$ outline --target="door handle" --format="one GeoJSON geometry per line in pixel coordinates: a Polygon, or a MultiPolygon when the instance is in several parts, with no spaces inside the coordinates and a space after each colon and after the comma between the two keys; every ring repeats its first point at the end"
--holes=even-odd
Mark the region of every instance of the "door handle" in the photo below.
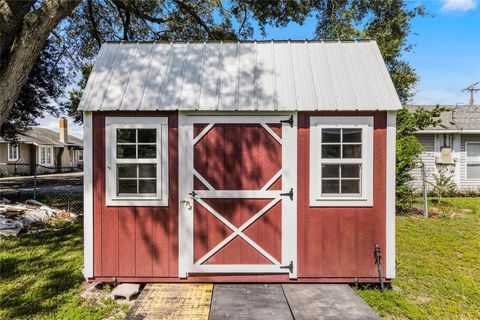
{"type": "Polygon", "coordinates": [[[189,211],[190,210],[192,209],[192,203],[191,205],[190,201],[186,200],[182,200],[181,202],[180,200],[180,203],[185,205],[189,211]]]}

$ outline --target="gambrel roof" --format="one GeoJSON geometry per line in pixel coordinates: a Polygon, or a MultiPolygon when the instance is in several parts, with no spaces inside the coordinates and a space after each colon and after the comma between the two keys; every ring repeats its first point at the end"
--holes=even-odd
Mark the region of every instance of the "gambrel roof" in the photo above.
{"type": "Polygon", "coordinates": [[[402,107],[376,42],[372,40],[357,41],[276,41],[206,42],[120,42],[103,44],[85,89],[79,109],[85,111],[108,110],[236,110],[242,111],[257,110],[263,111],[276,110],[294,111],[311,110],[396,110],[402,107]]]}

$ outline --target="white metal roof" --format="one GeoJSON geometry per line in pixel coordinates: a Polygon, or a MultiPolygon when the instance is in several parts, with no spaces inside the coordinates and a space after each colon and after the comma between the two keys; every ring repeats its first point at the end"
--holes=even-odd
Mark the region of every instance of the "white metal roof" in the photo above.
{"type": "Polygon", "coordinates": [[[79,108],[84,111],[107,110],[262,110],[395,110],[402,107],[375,40],[360,41],[280,41],[258,42],[204,42],[142,43],[124,42],[103,44],[83,95],[79,108]]]}

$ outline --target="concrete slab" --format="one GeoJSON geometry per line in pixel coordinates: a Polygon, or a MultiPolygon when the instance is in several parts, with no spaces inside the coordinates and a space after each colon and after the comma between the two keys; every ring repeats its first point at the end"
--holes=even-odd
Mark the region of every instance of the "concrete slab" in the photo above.
{"type": "Polygon", "coordinates": [[[285,320],[293,319],[291,312],[280,284],[215,284],[212,301],[209,320],[232,319],[255,319],[264,320],[268,319],[285,320]]]}
{"type": "Polygon", "coordinates": [[[111,293],[114,299],[119,298],[125,298],[123,299],[130,301],[133,296],[139,292],[140,288],[140,284],[130,283],[122,283],[113,289],[111,293]]]}
{"type": "Polygon", "coordinates": [[[343,284],[283,284],[282,287],[295,319],[345,319],[358,320],[381,319],[353,290],[349,285],[343,284]]]}

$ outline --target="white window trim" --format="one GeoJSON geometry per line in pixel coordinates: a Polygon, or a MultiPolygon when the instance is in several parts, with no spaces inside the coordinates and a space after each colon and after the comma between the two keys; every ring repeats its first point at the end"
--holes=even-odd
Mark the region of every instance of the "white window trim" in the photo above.
{"type": "Polygon", "coordinates": [[[480,157],[468,157],[468,153],[467,152],[468,148],[468,144],[480,144],[480,141],[468,141],[470,142],[465,142],[465,180],[472,181],[480,181],[480,179],[478,178],[469,178],[468,175],[468,164],[480,164],[480,157]]]}
{"type": "Polygon", "coordinates": [[[53,147],[49,146],[40,146],[42,145],[38,146],[38,164],[42,165],[43,166],[53,166],[54,164],[54,158],[53,147]],[[42,163],[41,159],[41,155],[42,149],[48,149],[50,154],[50,162],[44,163],[42,163]]]}
{"type": "MultiPolygon", "coordinates": [[[[168,117],[106,117],[106,142],[105,146],[106,157],[105,189],[106,195],[106,206],[168,206],[168,117]],[[132,159],[116,159],[116,129],[121,128],[144,129],[157,129],[157,161],[155,162],[157,166],[157,196],[126,195],[118,196],[116,192],[117,186],[117,175],[116,164],[123,162],[129,163],[132,159]]],[[[152,163],[150,159],[135,160],[135,163],[152,163]]]]}
{"type": "Polygon", "coordinates": [[[9,143],[8,142],[7,151],[8,157],[8,161],[18,161],[19,159],[19,147],[17,143],[17,145],[13,145],[9,143]],[[16,150],[16,157],[12,157],[10,150],[10,148],[15,148],[16,150]]]}
{"type": "Polygon", "coordinates": [[[367,117],[363,116],[357,117],[310,117],[310,179],[309,204],[313,207],[364,207],[373,206],[373,126],[374,120],[372,116],[367,117]],[[362,128],[362,156],[361,161],[362,165],[361,178],[361,192],[360,196],[350,196],[325,197],[321,195],[321,171],[320,167],[321,159],[321,130],[325,128],[362,128]]]}

